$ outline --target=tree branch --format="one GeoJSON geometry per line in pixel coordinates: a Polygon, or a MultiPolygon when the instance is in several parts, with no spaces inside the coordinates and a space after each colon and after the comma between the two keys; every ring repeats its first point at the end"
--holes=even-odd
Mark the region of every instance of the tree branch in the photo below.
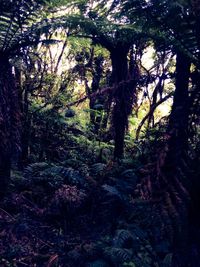
{"type": "Polygon", "coordinates": [[[66,105],[66,107],[70,107],[76,105],[78,105],[83,102],[88,98],[94,98],[98,96],[112,91],[114,93],[117,89],[118,88],[119,88],[124,85],[127,85],[133,82],[134,81],[136,80],[133,79],[128,79],[130,80],[123,81],[116,85],[108,87],[103,88],[89,95],[86,95],[79,99],[66,105]]]}
{"type": "Polygon", "coordinates": [[[171,93],[165,96],[165,97],[161,99],[154,105],[153,104],[149,111],[142,120],[139,125],[136,132],[136,140],[140,139],[139,138],[140,133],[141,129],[143,126],[145,122],[149,117],[150,115],[151,117],[157,107],[161,104],[163,103],[171,97],[173,96],[173,93],[171,93]]]}

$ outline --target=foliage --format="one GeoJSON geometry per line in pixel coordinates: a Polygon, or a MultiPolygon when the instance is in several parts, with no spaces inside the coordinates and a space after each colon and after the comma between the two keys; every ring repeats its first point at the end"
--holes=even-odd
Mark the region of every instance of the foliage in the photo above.
{"type": "Polygon", "coordinates": [[[26,167],[24,171],[24,177],[23,182],[25,186],[25,184],[28,186],[35,187],[33,186],[39,185],[48,189],[48,188],[53,191],[60,188],[64,184],[66,184],[72,186],[78,186],[82,188],[87,187],[87,182],[85,177],[78,171],[70,167],[66,167],[53,164],[50,164],[43,162],[40,163],[34,163],[26,167]]]}
{"type": "Polygon", "coordinates": [[[0,132],[1,141],[0,148],[0,189],[5,196],[0,202],[0,266],[41,266],[120,267],[124,266],[141,267],[196,266],[199,257],[199,189],[199,90],[200,86],[199,63],[199,8],[196,1],[171,0],[153,1],[124,0],[120,1],[87,1],[83,0],[67,1],[1,1],[0,20],[0,132]],[[173,101],[172,110],[165,114],[154,111],[168,99],[173,101]],[[125,146],[124,157],[116,158],[116,147],[120,144],[120,156],[125,146]],[[9,181],[9,191],[5,194],[3,184],[9,181]],[[186,143],[183,150],[179,138],[184,136],[186,143]],[[12,161],[12,178],[8,179],[12,161]],[[20,123],[19,106],[22,114],[22,126],[20,123]],[[21,148],[19,131],[22,127],[21,148]]]}

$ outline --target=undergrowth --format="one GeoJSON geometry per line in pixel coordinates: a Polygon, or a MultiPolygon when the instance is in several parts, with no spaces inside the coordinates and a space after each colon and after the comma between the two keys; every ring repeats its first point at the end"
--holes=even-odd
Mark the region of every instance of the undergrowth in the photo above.
{"type": "MultiPolygon", "coordinates": [[[[69,266],[94,267],[171,267],[174,255],[172,235],[177,230],[177,222],[182,225],[181,217],[185,207],[182,202],[184,191],[176,193],[176,186],[163,194],[164,204],[160,204],[160,198],[142,197],[141,192],[145,189],[148,193],[149,187],[154,186],[152,175],[155,169],[155,165],[146,163],[153,152],[145,153],[137,149],[134,161],[131,155],[132,151],[126,146],[127,152],[125,159],[115,161],[111,160],[108,146],[104,155],[99,157],[100,148],[91,159],[91,150],[85,147],[85,143],[81,143],[78,149],[69,149],[65,158],[60,157],[53,161],[32,162],[21,171],[14,170],[8,196],[1,202],[0,215],[0,266],[11,267],[19,266],[42,267],[65,267],[69,266]],[[179,207],[178,211],[175,207],[179,207]]],[[[155,150],[160,146],[154,146],[155,150]]]]}

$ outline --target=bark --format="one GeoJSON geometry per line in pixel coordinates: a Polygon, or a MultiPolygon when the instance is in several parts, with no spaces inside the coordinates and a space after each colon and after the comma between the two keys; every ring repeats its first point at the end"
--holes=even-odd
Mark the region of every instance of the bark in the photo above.
{"type": "Polygon", "coordinates": [[[29,103],[28,99],[29,95],[29,88],[27,87],[23,88],[22,83],[22,72],[21,70],[16,68],[15,71],[16,88],[19,94],[19,99],[21,114],[22,114],[21,119],[22,128],[21,135],[21,152],[18,159],[18,166],[19,170],[23,170],[23,168],[27,165],[28,161],[28,151],[29,147],[30,131],[30,122],[29,107],[29,103]]]}
{"type": "Polygon", "coordinates": [[[0,57],[0,198],[5,194],[10,179],[11,159],[16,157],[18,151],[19,141],[19,126],[20,118],[18,102],[18,96],[14,80],[14,76],[12,73],[12,69],[9,63],[9,60],[7,56],[1,54],[0,57]]]}
{"type": "MultiPolygon", "coordinates": [[[[92,78],[91,93],[96,93],[100,86],[100,82],[103,74],[103,57],[100,56],[94,59],[93,80],[92,78]]],[[[100,127],[101,119],[102,119],[100,114],[95,114],[96,107],[95,109],[96,104],[104,104],[105,100],[102,101],[102,97],[100,96],[95,99],[93,98],[89,98],[90,102],[89,103],[91,111],[90,114],[90,121],[91,123],[94,127],[94,133],[97,134],[98,134],[100,127]]]]}
{"type": "Polygon", "coordinates": [[[24,93],[23,102],[22,114],[23,118],[22,119],[23,127],[21,135],[21,153],[19,161],[19,168],[22,169],[28,164],[29,148],[30,137],[31,121],[30,117],[29,110],[28,93],[29,95],[28,89],[25,89],[24,93]]]}
{"type": "Polygon", "coordinates": [[[132,110],[133,101],[136,82],[135,83],[134,77],[130,77],[128,65],[128,60],[127,58],[129,50],[129,45],[117,45],[114,49],[109,52],[111,52],[112,70],[112,75],[111,79],[113,84],[115,87],[114,94],[113,98],[114,102],[112,117],[112,122],[114,133],[114,142],[115,146],[114,151],[114,157],[119,158],[123,157],[124,149],[124,141],[126,130],[128,126],[128,117],[132,110]]]}
{"type": "Polygon", "coordinates": [[[190,72],[190,67],[191,63],[189,61],[185,56],[180,53],[177,54],[176,69],[176,85],[173,104],[169,122],[169,127],[168,131],[170,135],[169,152],[172,163],[177,165],[180,159],[184,156],[187,151],[188,145],[188,131],[189,109],[189,95],[188,91],[190,72]]]}
{"type": "Polygon", "coordinates": [[[139,138],[140,133],[143,126],[147,119],[149,119],[149,117],[152,117],[154,112],[158,106],[165,102],[166,101],[171,97],[172,97],[172,93],[162,98],[157,102],[153,105],[152,104],[148,113],[146,115],[142,120],[139,125],[136,131],[136,140],[140,139],[139,138]]]}

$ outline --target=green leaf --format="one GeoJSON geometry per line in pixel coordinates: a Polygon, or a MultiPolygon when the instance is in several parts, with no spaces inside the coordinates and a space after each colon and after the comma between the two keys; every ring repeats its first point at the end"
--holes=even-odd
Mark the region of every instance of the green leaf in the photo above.
{"type": "Polygon", "coordinates": [[[163,261],[162,266],[163,267],[171,267],[172,265],[172,259],[173,255],[174,254],[170,253],[166,255],[163,261]]]}

